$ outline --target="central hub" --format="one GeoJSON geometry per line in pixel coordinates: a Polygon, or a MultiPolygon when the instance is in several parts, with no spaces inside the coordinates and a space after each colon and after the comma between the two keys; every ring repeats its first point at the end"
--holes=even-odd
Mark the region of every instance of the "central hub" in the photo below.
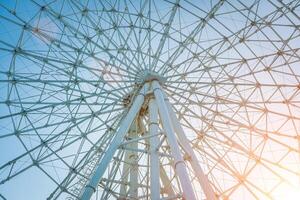
{"type": "MultiPolygon", "coordinates": [[[[136,94],[136,93],[145,83],[154,81],[155,80],[159,82],[162,86],[166,81],[166,78],[163,77],[157,73],[149,70],[143,70],[145,71],[141,71],[136,75],[135,80],[136,85],[134,89],[130,92],[124,96],[122,101],[124,106],[125,107],[129,106],[134,98],[136,94]]],[[[145,103],[147,100],[146,98],[145,103]]]]}
{"type": "Polygon", "coordinates": [[[156,80],[160,82],[160,84],[164,84],[166,80],[166,79],[157,73],[149,70],[144,70],[137,74],[136,78],[136,82],[138,85],[143,84],[146,82],[150,82],[154,80],[156,80]]]}

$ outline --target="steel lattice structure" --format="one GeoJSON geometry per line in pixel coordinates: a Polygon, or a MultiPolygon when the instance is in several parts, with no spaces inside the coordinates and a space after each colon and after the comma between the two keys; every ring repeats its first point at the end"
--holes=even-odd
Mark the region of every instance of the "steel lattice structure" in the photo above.
{"type": "Polygon", "coordinates": [[[65,199],[69,200],[108,199],[205,199],[209,200],[300,199],[300,8],[299,0],[98,0],[7,0],[0,3],[0,199],[65,199]]]}

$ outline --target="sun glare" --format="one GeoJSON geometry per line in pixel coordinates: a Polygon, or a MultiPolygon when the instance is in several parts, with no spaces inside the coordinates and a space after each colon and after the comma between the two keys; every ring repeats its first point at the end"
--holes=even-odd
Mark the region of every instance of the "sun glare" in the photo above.
{"type": "Polygon", "coordinates": [[[289,184],[285,184],[278,188],[277,192],[273,195],[272,194],[272,199],[277,200],[300,200],[300,187],[299,183],[298,186],[293,185],[289,184]]]}

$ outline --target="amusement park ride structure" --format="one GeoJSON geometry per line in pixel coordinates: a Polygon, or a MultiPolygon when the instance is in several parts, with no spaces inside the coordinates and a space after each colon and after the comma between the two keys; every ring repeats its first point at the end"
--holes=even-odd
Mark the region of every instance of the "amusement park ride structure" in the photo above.
{"type": "Polygon", "coordinates": [[[67,200],[113,199],[122,200],[166,200],[170,199],[201,200],[267,200],[300,199],[300,33],[300,0],[294,0],[83,0],[12,0],[0,2],[0,199],[67,200]]]}

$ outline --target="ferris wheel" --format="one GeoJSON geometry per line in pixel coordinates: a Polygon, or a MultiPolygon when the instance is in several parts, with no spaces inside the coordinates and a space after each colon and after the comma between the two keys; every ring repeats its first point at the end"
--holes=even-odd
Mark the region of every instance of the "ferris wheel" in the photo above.
{"type": "Polygon", "coordinates": [[[300,6],[299,0],[129,0],[3,0],[0,4],[0,199],[48,200],[61,199],[71,200],[108,199],[160,199],[211,200],[300,199],[300,6]]]}

